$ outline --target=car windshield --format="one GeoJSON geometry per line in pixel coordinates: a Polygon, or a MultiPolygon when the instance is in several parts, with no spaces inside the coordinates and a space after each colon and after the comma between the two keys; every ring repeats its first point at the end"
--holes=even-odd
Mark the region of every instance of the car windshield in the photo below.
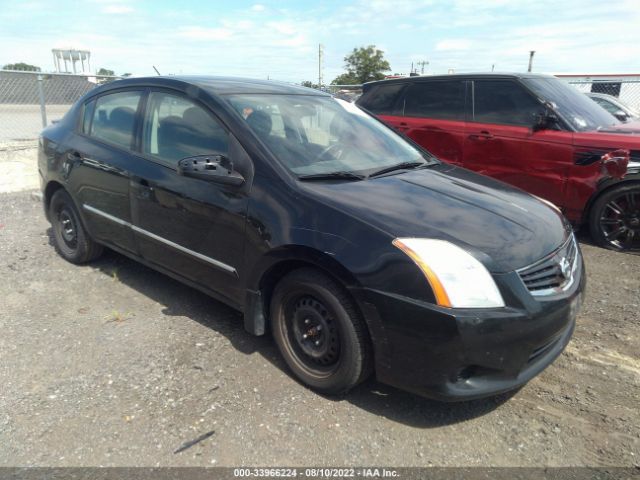
{"type": "Polygon", "coordinates": [[[551,102],[556,112],[574,128],[578,131],[588,131],[619,124],[619,120],[576,89],[555,78],[524,78],[524,83],[540,98],[544,101],[551,102]]]}
{"type": "Polygon", "coordinates": [[[230,95],[228,99],[232,105],[245,119],[250,127],[287,169],[300,177],[312,175],[334,174],[333,178],[354,179],[353,173],[365,175],[396,165],[414,163],[418,165],[436,163],[435,159],[398,135],[352,103],[325,96],[265,94],[248,94],[244,95],[230,95]]]}

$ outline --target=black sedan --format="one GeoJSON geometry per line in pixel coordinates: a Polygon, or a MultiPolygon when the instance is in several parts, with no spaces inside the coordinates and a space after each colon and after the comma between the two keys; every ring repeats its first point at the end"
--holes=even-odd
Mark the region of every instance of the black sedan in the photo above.
{"type": "Polygon", "coordinates": [[[431,397],[450,400],[477,398],[518,388],[549,365],[569,343],[585,283],[583,259],[570,227],[558,210],[532,196],[494,180],[442,163],[352,104],[314,90],[267,81],[206,77],[156,77],[120,80],[98,87],[81,98],[60,122],[45,129],[40,139],[39,166],[46,216],[52,224],[56,249],[68,262],[85,263],[98,257],[105,246],[176,278],[243,312],[245,330],[260,336],[270,330],[288,366],[298,379],[319,391],[332,394],[345,392],[375,372],[378,380],[431,397]]]}

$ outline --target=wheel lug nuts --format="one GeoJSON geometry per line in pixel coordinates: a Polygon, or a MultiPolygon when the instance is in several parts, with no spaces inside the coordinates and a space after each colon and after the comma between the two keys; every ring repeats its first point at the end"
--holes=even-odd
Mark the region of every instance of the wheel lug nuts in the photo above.
{"type": "Polygon", "coordinates": [[[308,335],[307,334],[303,334],[302,337],[303,339],[307,339],[308,335]]]}
{"type": "Polygon", "coordinates": [[[322,326],[320,325],[319,324],[316,328],[316,331],[319,332],[322,330],[322,326]]]}
{"type": "Polygon", "coordinates": [[[315,345],[318,346],[320,345],[320,341],[318,339],[316,342],[315,340],[315,345]]]}
{"type": "Polygon", "coordinates": [[[309,324],[310,323],[310,319],[308,318],[307,317],[304,321],[305,324],[309,324]]]}

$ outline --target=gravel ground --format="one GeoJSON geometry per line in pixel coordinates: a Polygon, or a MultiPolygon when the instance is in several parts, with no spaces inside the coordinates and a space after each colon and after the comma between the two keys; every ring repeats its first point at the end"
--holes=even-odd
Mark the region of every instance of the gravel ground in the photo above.
{"type": "Polygon", "coordinates": [[[570,347],[552,366],[514,395],[458,405],[434,402],[370,381],[343,398],[324,398],[303,387],[289,376],[269,337],[255,338],[244,332],[239,314],[190,288],[110,251],[91,266],[76,267],[55,255],[40,204],[29,192],[0,194],[0,466],[156,466],[264,465],[525,466],[637,466],[640,462],[639,394],[640,390],[639,328],[640,256],[613,253],[582,243],[589,277],[587,298],[570,347]],[[210,433],[207,439],[176,453],[185,443],[210,433]]]}

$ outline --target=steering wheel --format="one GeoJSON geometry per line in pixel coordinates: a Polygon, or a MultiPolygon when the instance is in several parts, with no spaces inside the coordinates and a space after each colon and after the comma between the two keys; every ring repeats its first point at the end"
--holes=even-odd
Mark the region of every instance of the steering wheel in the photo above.
{"type": "Polygon", "coordinates": [[[327,161],[331,158],[323,158],[330,154],[335,159],[340,159],[344,152],[345,146],[337,143],[328,146],[319,153],[316,158],[317,161],[327,161]],[[331,153],[336,150],[335,154],[331,153]]]}

